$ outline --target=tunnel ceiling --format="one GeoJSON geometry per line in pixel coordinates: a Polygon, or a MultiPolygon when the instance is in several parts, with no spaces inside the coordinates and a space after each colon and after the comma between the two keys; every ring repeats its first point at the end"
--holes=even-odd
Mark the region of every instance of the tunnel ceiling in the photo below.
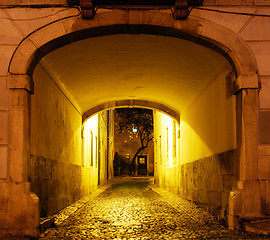
{"type": "Polygon", "coordinates": [[[79,110],[83,113],[89,109],[103,103],[116,100],[131,99],[137,99],[146,100],[163,104],[180,112],[220,74],[231,69],[231,67],[226,59],[215,51],[200,45],[184,40],[172,37],[140,34],[142,35],[119,34],[99,37],[94,37],[69,44],[54,51],[45,56],[40,62],[43,67],[62,89],[79,110]]]}

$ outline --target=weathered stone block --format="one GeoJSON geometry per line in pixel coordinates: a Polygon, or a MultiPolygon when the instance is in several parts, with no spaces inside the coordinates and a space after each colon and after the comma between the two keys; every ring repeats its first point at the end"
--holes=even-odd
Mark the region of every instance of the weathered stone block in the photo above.
{"type": "Polygon", "coordinates": [[[192,192],[192,196],[191,200],[195,202],[198,202],[199,200],[199,195],[197,190],[195,190],[192,192]]]}
{"type": "Polygon", "coordinates": [[[7,78],[5,77],[0,77],[0,94],[1,92],[0,97],[0,110],[8,110],[8,97],[7,82],[7,78]]]}
{"type": "Polygon", "coordinates": [[[33,192],[40,196],[41,195],[41,191],[40,187],[39,180],[38,178],[31,178],[31,183],[30,181],[31,188],[31,192],[33,192]]]}
{"type": "Polygon", "coordinates": [[[0,179],[3,179],[7,178],[8,170],[8,147],[6,146],[0,146],[0,179]]]}
{"type": "Polygon", "coordinates": [[[202,190],[203,188],[203,175],[202,177],[201,175],[197,177],[197,188],[198,190],[202,190]]]}
{"type": "Polygon", "coordinates": [[[219,0],[219,5],[227,5],[231,6],[232,5],[238,5],[249,6],[254,4],[254,1],[252,0],[221,0],[223,1],[219,0]]]}
{"type": "Polygon", "coordinates": [[[198,193],[199,202],[202,203],[207,203],[207,192],[204,190],[199,190],[198,193]]]}
{"type": "MultiPolygon", "coordinates": [[[[268,40],[270,39],[270,35],[269,31],[265,31],[266,28],[267,30],[270,26],[270,23],[267,18],[259,17],[255,17],[243,30],[240,34],[241,37],[246,40],[257,40],[261,42],[263,42],[263,40],[268,40]],[[256,31],[253,30],[256,29],[256,31]]],[[[262,9],[259,13],[259,14],[263,14],[264,10],[262,9]]],[[[266,14],[270,14],[268,13],[266,8],[266,14]]]]}
{"type": "Polygon", "coordinates": [[[208,157],[206,158],[205,158],[201,160],[199,160],[203,166],[203,168],[206,174],[207,171],[208,174],[213,173],[212,158],[213,157],[208,157]]]}
{"type": "Polygon", "coordinates": [[[270,4],[268,0],[255,0],[255,5],[261,5],[266,6],[270,6],[270,4]]]}
{"type": "Polygon", "coordinates": [[[211,182],[210,189],[214,191],[219,191],[223,190],[223,180],[222,176],[217,174],[213,174],[212,176],[211,174],[211,182]]]}
{"type": "Polygon", "coordinates": [[[260,143],[263,144],[270,144],[270,111],[268,110],[262,110],[264,111],[260,111],[259,120],[260,139],[260,143]]]}
{"type": "Polygon", "coordinates": [[[61,21],[59,21],[55,23],[54,24],[42,29],[37,33],[39,34],[34,34],[30,37],[32,42],[38,47],[39,47],[50,41],[63,35],[67,34],[67,32],[64,26],[61,21]]]}
{"type": "Polygon", "coordinates": [[[262,212],[261,206],[261,202],[260,185],[258,181],[245,181],[244,184],[244,211],[246,216],[260,216],[262,212]]]}
{"type": "Polygon", "coordinates": [[[58,205],[58,199],[51,197],[49,198],[48,199],[48,208],[47,213],[48,211],[48,215],[52,215],[59,210],[58,205]]]}
{"type": "Polygon", "coordinates": [[[65,177],[64,165],[66,165],[62,162],[59,162],[58,165],[58,178],[60,179],[64,179],[65,177]]]}
{"type": "MultiPolygon", "coordinates": [[[[235,32],[239,32],[239,31],[243,26],[247,20],[248,20],[249,16],[226,14],[221,14],[217,12],[203,11],[194,9],[193,11],[192,9],[191,15],[195,15],[195,16],[204,18],[216,23],[229,29],[230,29],[235,32]]],[[[202,5],[217,5],[214,3],[219,1],[212,0],[204,0],[202,5]]],[[[245,7],[245,12],[251,13],[255,13],[255,9],[245,7]]],[[[235,11],[235,7],[228,7],[230,6],[226,7],[226,11],[235,11]]]]}
{"type": "Polygon", "coordinates": [[[207,191],[207,203],[208,203],[213,206],[216,207],[220,206],[221,204],[221,195],[219,191],[207,191]]]}
{"type": "Polygon", "coordinates": [[[270,213],[270,182],[268,181],[266,181],[265,186],[265,206],[266,204],[265,208],[265,212],[268,216],[270,213]]]}
{"type": "Polygon", "coordinates": [[[53,185],[53,181],[50,179],[48,179],[46,183],[47,199],[53,197],[54,192],[52,191],[55,189],[53,185]]]}
{"type": "Polygon", "coordinates": [[[243,214],[243,191],[239,189],[235,188],[230,192],[229,199],[229,215],[234,216],[239,216],[243,214]]]}
{"type": "Polygon", "coordinates": [[[13,60],[11,65],[10,66],[10,71],[14,74],[24,74],[27,72],[28,66],[29,56],[33,56],[32,55],[35,51],[37,49],[35,45],[30,41],[32,40],[26,39],[20,47],[20,53],[16,52],[14,55],[14,60],[13,60]]]}
{"type": "Polygon", "coordinates": [[[59,175],[59,173],[58,175],[59,169],[58,162],[54,160],[51,160],[51,175],[53,180],[54,180],[58,179],[59,175]]]}
{"type": "Polygon", "coordinates": [[[0,111],[0,144],[7,144],[8,142],[8,111],[0,111]]]}
{"type": "Polygon", "coordinates": [[[260,194],[261,202],[262,214],[264,215],[268,214],[265,212],[267,212],[266,201],[267,196],[266,195],[266,181],[260,181],[259,184],[260,194]]]}
{"type": "Polygon", "coordinates": [[[41,179],[40,182],[41,186],[40,184],[41,187],[40,196],[42,203],[47,202],[46,200],[48,195],[47,194],[47,186],[48,180],[46,179],[41,179]]]}
{"type": "Polygon", "coordinates": [[[226,209],[228,206],[230,192],[223,191],[225,192],[221,192],[221,207],[226,209]]]}
{"type": "Polygon", "coordinates": [[[211,159],[211,164],[213,173],[218,174],[220,174],[220,166],[222,161],[223,163],[225,158],[226,160],[226,153],[220,153],[222,154],[217,154],[212,156],[211,159]]]}
{"type": "Polygon", "coordinates": [[[220,155],[219,159],[220,163],[220,173],[223,174],[235,174],[236,172],[235,162],[236,162],[235,156],[236,152],[237,151],[233,150],[220,155]]]}
{"type": "Polygon", "coordinates": [[[9,15],[7,15],[5,10],[1,9],[0,13],[1,19],[0,31],[1,33],[0,44],[2,45],[12,44],[16,45],[20,42],[23,37],[22,35],[13,23],[12,20],[5,19],[5,18],[9,18],[9,15]]]}
{"type": "Polygon", "coordinates": [[[261,180],[270,180],[270,156],[258,156],[258,179],[261,180]]]}
{"type": "Polygon", "coordinates": [[[30,168],[31,170],[31,174],[30,172],[31,179],[34,178],[39,178],[39,158],[35,157],[37,156],[33,156],[31,157],[31,161],[30,165],[31,164],[30,168]]]}
{"type": "Polygon", "coordinates": [[[43,177],[47,179],[51,179],[52,178],[51,174],[52,176],[51,169],[51,160],[49,159],[45,159],[44,173],[42,174],[44,174],[43,177]]]}
{"type": "MultiPolygon", "coordinates": [[[[269,66],[267,63],[270,61],[270,57],[268,53],[269,53],[270,49],[270,42],[265,42],[260,41],[258,42],[249,42],[249,44],[251,48],[252,49],[257,61],[259,71],[261,75],[270,75],[270,71],[269,66]]],[[[266,35],[268,31],[264,31],[264,34],[267,39],[268,37],[268,41],[270,40],[270,34],[266,35]]],[[[261,26],[260,25],[259,30],[261,29],[261,26]]],[[[267,25],[270,27],[270,24],[267,25]]]]}
{"type": "Polygon", "coordinates": [[[240,230],[241,228],[240,221],[239,217],[234,215],[228,214],[228,228],[231,230],[240,230]]]}
{"type": "Polygon", "coordinates": [[[41,179],[45,177],[45,169],[46,159],[42,157],[39,157],[37,158],[39,162],[39,171],[38,175],[40,179],[41,177],[41,179]]]}
{"type": "Polygon", "coordinates": [[[270,156],[270,145],[259,145],[258,148],[258,156],[270,156]]]}
{"type": "MultiPolygon", "coordinates": [[[[8,72],[8,67],[13,53],[16,47],[16,45],[0,45],[1,59],[0,72],[0,76],[7,76],[8,72]]],[[[4,37],[1,33],[1,38],[4,37]]],[[[0,27],[1,29],[1,25],[0,27]]]]}
{"type": "Polygon", "coordinates": [[[205,173],[204,177],[203,175],[202,184],[202,188],[206,190],[210,189],[211,185],[211,175],[205,175],[208,173],[205,173]]]}
{"type": "Polygon", "coordinates": [[[0,198],[0,206],[3,206],[1,207],[0,208],[0,223],[4,224],[2,225],[0,225],[4,228],[6,228],[6,223],[7,223],[6,219],[7,215],[8,197],[8,191],[7,184],[3,182],[0,182],[0,193],[1,191],[0,198]]]}
{"type": "Polygon", "coordinates": [[[1,222],[0,221],[0,225],[6,227],[5,234],[11,234],[16,235],[20,234],[32,236],[36,238],[38,233],[39,219],[39,201],[36,195],[28,192],[27,184],[23,183],[4,183],[4,187],[8,189],[8,200],[7,204],[3,206],[7,210],[6,219],[5,223],[1,222]]]}
{"type": "Polygon", "coordinates": [[[222,175],[223,181],[223,189],[226,191],[231,191],[236,185],[236,175],[230,174],[225,174],[227,175],[222,175]]]}
{"type": "Polygon", "coordinates": [[[270,108],[270,98],[269,94],[270,88],[270,77],[268,76],[262,76],[260,77],[261,83],[261,88],[259,92],[260,105],[260,109],[264,109],[266,110],[270,108]]]}

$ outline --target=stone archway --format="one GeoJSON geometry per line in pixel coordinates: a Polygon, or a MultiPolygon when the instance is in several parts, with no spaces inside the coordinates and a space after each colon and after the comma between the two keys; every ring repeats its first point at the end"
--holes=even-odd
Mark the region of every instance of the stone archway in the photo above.
{"type": "Polygon", "coordinates": [[[117,108],[133,108],[131,107],[140,108],[145,108],[155,110],[157,110],[172,117],[179,125],[180,118],[180,114],[176,111],[168,107],[158,103],[148,101],[140,100],[122,100],[118,101],[114,101],[101,104],[89,110],[83,114],[83,122],[84,122],[91,116],[101,111],[106,110],[117,108]]]}
{"type": "MultiPolygon", "coordinates": [[[[254,197],[252,205],[247,201],[249,194],[258,185],[256,172],[252,171],[257,165],[257,115],[258,101],[257,96],[258,82],[256,62],[249,48],[238,36],[229,30],[210,22],[195,18],[190,18],[185,21],[175,21],[170,14],[159,12],[132,10],[121,10],[98,13],[93,21],[84,20],[79,17],[68,18],[53,22],[35,31],[22,41],[15,51],[9,66],[9,87],[13,101],[20,101],[20,106],[11,106],[11,137],[10,166],[17,170],[10,173],[12,179],[18,182],[26,182],[25,163],[29,153],[29,106],[28,97],[33,91],[32,73],[36,64],[40,59],[51,51],[72,42],[94,36],[101,36],[105,34],[129,33],[134,34],[141,33],[174,36],[206,46],[215,50],[227,58],[234,68],[234,73],[227,77],[231,87],[231,94],[237,94],[237,123],[238,139],[237,143],[239,171],[238,181],[239,189],[231,194],[229,214],[231,228],[237,227],[236,216],[258,215],[261,208],[257,203],[259,197],[254,197]],[[244,206],[244,210],[238,208],[238,204],[244,206]],[[243,197],[243,192],[248,193],[243,197]],[[17,131],[19,126],[21,130],[17,131]]],[[[37,235],[38,214],[37,199],[32,197],[32,207],[21,214],[33,216],[27,220],[30,235],[37,235]]],[[[25,198],[29,199],[29,190],[27,188],[25,198]]]]}

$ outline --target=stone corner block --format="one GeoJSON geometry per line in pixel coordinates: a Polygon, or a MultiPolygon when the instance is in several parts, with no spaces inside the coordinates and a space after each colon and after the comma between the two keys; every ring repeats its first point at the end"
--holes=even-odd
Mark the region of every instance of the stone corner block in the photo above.
{"type": "Polygon", "coordinates": [[[261,215],[262,214],[261,197],[260,186],[260,182],[258,181],[244,181],[244,191],[243,193],[244,197],[243,201],[244,211],[244,216],[247,217],[256,217],[261,215]]]}
{"type": "Polygon", "coordinates": [[[6,209],[6,214],[5,223],[0,222],[0,226],[5,226],[5,230],[6,234],[13,235],[29,236],[34,237],[38,237],[39,233],[39,223],[40,219],[39,206],[39,199],[36,194],[29,192],[29,184],[24,182],[20,183],[16,182],[6,182],[1,185],[1,190],[6,190],[7,193],[2,200],[4,204],[3,208],[6,209]]]}
{"type": "Polygon", "coordinates": [[[31,77],[27,75],[10,75],[8,76],[7,85],[9,89],[24,89],[30,92],[31,93],[33,93],[34,89],[34,86],[33,81],[31,77]]]}
{"type": "Polygon", "coordinates": [[[258,86],[259,80],[258,75],[248,75],[250,76],[245,75],[241,75],[235,80],[234,85],[234,92],[236,92],[240,90],[240,89],[247,88],[258,88],[258,86]]]}
{"type": "Polygon", "coordinates": [[[258,146],[258,156],[270,156],[270,144],[262,144],[258,146]]]}
{"type": "Polygon", "coordinates": [[[241,216],[243,213],[243,203],[242,205],[243,199],[243,190],[236,188],[235,188],[230,192],[229,197],[229,215],[234,216],[241,216]]]}

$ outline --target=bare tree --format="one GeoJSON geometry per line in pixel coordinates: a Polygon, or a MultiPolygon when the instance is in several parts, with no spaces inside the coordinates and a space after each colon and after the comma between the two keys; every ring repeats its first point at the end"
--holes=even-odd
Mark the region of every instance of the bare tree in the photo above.
{"type": "Polygon", "coordinates": [[[140,146],[134,155],[132,159],[129,171],[130,175],[135,169],[135,163],[136,159],[140,152],[148,147],[151,140],[153,140],[153,111],[148,109],[136,108],[121,108],[115,110],[115,115],[116,119],[115,124],[115,130],[120,133],[127,131],[131,138],[138,137],[140,141],[140,146]]]}

